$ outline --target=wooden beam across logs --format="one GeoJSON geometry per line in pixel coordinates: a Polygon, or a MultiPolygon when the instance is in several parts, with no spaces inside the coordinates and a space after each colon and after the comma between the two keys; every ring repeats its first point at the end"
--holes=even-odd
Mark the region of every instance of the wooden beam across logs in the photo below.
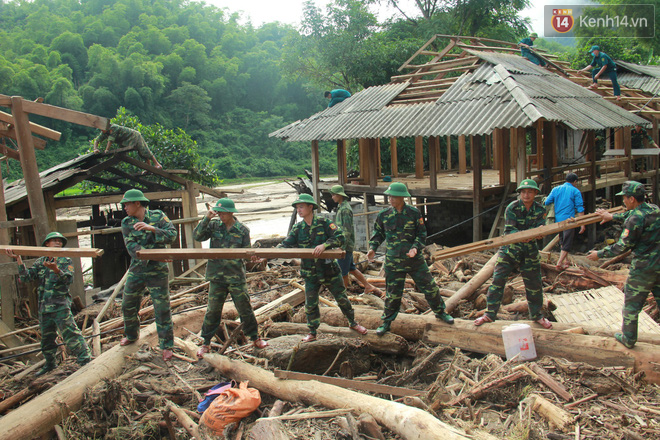
{"type": "MultiPolygon", "coordinates": [[[[573,221],[568,220],[539,227],[502,236],[475,242],[464,245],[443,249],[432,254],[432,260],[434,261],[452,258],[472,253],[499,247],[505,245],[521,242],[538,237],[554,234],[566,230],[596,223],[601,221],[601,217],[594,213],[578,217],[573,221]]],[[[623,207],[617,207],[606,210],[611,213],[616,213],[625,211],[623,207]]]]}
{"type": "Polygon", "coordinates": [[[296,258],[311,259],[315,258],[324,259],[339,259],[344,257],[345,251],[338,249],[334,249],[326,250],[317,257],[312,256],[314,249],[296,248],[236,248],[226,249],[158,249],[138,250],[137,257],[144,260],[160,260],[158,261],[171,260],[204,259],[243,259],[255,256],[259,258],[275,259],[280,258],[296,258]]]}
{"type": "Polygon", "coordinates": [[[73,258],[88,257],[94,258],[99,257],[104,253],[104,249],[94,248],[57,248],[51,247],[29,246],[0,245],[0,251],[4,252],[4,250],[9,249],[13,250],[17,255],[38,257],[42,256],[53,257],[69,257],[73,258]]]}

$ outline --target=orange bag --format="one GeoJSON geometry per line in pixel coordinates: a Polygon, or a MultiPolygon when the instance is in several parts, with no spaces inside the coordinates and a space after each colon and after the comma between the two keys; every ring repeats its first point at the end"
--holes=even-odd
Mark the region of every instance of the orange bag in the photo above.
{"type": "Polygon", "coordinates": [[[260,392],[256,389],[252,388],[248,388],[248,382],[241,382],[238,388],[229,388],[218,396],[203,413],[200,422],[207,427],[216,435],[222,436],[225,426],[233,422],[237,422],[246,417],[259,407],[261,403],[260,392]]]}

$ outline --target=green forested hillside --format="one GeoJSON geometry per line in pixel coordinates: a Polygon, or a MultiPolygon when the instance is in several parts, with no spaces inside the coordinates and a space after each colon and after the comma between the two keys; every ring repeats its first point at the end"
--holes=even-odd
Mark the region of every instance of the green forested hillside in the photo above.
{"type": "MultiPolygon", "coordinates": [[[[44,102],[108,117],[133,115],[143,125],[185,131],[197,144],[186,141],[186,145],[215,167],[220,178],[299,174],[310,161],[310,145],[285,142],[267,137],[270,132],[323,109],[328,102],[321,96],[324,89],[345,88],[354,93],[370,85],[386,83],[402,63],[434,34],[471,35],[517,41],[528,33],[527,22],[519,13],[528,5],[528,0],[473,0],[441,2],[434,0],[328,0],[324,8],[308,1],[302,11],[289,11],[292,15],[304,17],[299,28],[272,22],[256,27],[239,20],[238,15],[194,0],[0,0],[0,93],[33,99],[43,96],[44,102]],[[399,12],[385,20],[374,15],[375,8],[388,4],[401,7],[405,3],[415,5],[414,13],[399,12]]],[[[60,142],[49,142],[46,150],[37,153],[41,170],[88,150],[94,130],[35,117],[33,121],[45,124],[64,133],[60,142]]],[[[658,45],[657,38],[650,40],[621,40],[602,43],[610,54],[641,62],[654,60],[654,50],[658,45]]],[[[401,140],[399,150],[401,171],[413,166],[413,141],[401,140]]],[[[321,145],[321,171],[326,173],[336,170],[332,144],[321,145]]],[[[565,54],[566,58],[584,66],[588,60],[582,49],[593,42],[585,38],[578,43],[579,49],[565,54]]],[[[12,164],[9,177],[20,177],[20,166],[12,164]]]]}

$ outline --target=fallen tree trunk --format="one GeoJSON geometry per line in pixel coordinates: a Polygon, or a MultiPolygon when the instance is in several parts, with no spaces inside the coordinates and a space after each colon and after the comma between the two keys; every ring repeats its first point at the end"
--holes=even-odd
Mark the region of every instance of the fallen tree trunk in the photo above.
{"type": "Polygon", "coordinates": [[[377,421],[407,440],[446,440],[471,438],[458,429],[444,423],[424,411],[401,404],[341,388],[336,386],[313,381],[279,380],[270,372],[243,362],[216,355],[206,355],[205,360],[225,376],[237,381],[249,381],[251,385],[263,392],[284,400],[312,405],[318,404],[328,408],[353,408],[357,411],[371,414],[377,421]]]}
{"type": "MultiPolygon", "coordinates": [[[[574,327],[576,325],[553,323],[554,330],[543,330],[540,325],[530,321],[516,321],[516,323],[528,323],[532,328],[537,354],[543,356],[563,357],[574,362],[582,361],[597,366],[615,366],[634,367],[635,371],[644,371],[649,381],[660,384],[660,365],[656,362],[660,357],[660,345],[639,342],[634,349],[627,349],[613,338],[611,330],[601,330],[599,335],[584,335],[560,331],[574,327]]],[[[434,344],[444,344],[475,352],[505,355],[501,332],[503,327],[513,323],[509,321],[498,321],[478,327],[474,326],[472,321],[456,319],[454,325],[447,325],[440,322],[433,316],[400,314],[392,324],[391,331],[413,341],[422,340],[434,344]]],[[[381,313],[363,308],[355,308],[356,319],[367,328],[375,329],[381,322],[381,313]]],[[[338,327],[345,319],[340,311],[329,308],[321,308],[321,321],[338,327]]]]}
{"type": "Polygon", "coordinates": [[[495,253],[489,260],[479,271],[476,275],[453,295],[445,301],[446,312],[450,313],[454,310],[461,300],[466,299],[470,296],[493,275],[498,253],[495,253]]]}
{"type": "MultiPolygon", "coordinates": [[[[39,437],[48,432],[72,412],[77,411],[81,406],[85,389],[94,385],[104,379],[114,378],[120,374],[126,361],[126,357],[137,351],[142,343],[156,344],[158,340],[155,323],[140,331],[140,343],[122,347],[117,345],[48,390],[0,419],[0,437],[4,440],[19,440],[39,437]]],[[[185,327],[192,331],[200,331],[205,309],[199,309],[173,316],[175,334],[180,336],[187,335],[185,327]]]]}
{"type": "MultiPolygon", "coordinates": [[[[321,334],[330,334],[347,338],[359,338],[369,343],[372,350],[376,352],[393,355],[402,355],[407,353],[409,348],[407,341],[402,337],[392,333],[388,333],[381,337],[371,333],[364,335],[360,335],[351,329],[344,327],[333,327],[326,324],[321,324],[317,331],[321,334]]],[[[300,323],[279,322],[268,325],[268,336],[278,336],[296,334],[305,334],[309,333],[308,325],[300,323]]]]}

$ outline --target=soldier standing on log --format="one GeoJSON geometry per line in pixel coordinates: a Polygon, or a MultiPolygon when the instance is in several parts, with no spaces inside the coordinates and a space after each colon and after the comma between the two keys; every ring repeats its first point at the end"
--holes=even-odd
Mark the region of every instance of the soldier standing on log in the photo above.
{"type": "Polygon", "coordinates": [[[655,205],[646,203],[644,186],[640,182],[628,181],[623,184],[622,191],[615,195],[621,195],[627,210],[623,215],[614,215],[604,210],[600,209],[595,212],[602,218],[601,224],[612,220],[625,218],[624,229],[617,242],[598,251],[592,250],[586,257],[595,262],[600,258],[616,256],[632,248],[633,257],[629,274],[624,287],[625,298],[624,302],[622,331],[614,334],[615,339],[628,348],[633,348],[637,341],[638,331],[638,317],[643,308],[650,291],[653,295],[660,309],[660,209],[655,205]]]}
{"type": "Polygon", "coordinates": [[[386,259],[385,263],[386,291],[385,309],[382,316],[383,324],[376,329],[379,336],[384,335],[390,328],[391,324],[397,317],[401,304],[406,275],[410,273],[419,291],[423,293],[437,319],[449,324],[454,324],[454,319],[445,310],[445,305],[438,288],[431,274],[421,251],[424,247],[427,233],[422,216],[418,209],[405,203],[404,197],[411,197],[405,185],[399,182],[393,182],[385,192],[390,198],[391,207],[383,210],[378,214],[374,227],[374,232],[369,243],[370,249],[367,255],[368,261],[373,261],[377,249],[383,241],[387,241],[386,259]]]}
{"type": "MultiPolygon", "coordinates": [[[[71,310],[71,298],[69,287],[73,281],[73,275],[74,267],[71,259],[67,257],[39,257],[29,270],[24,264],[20,255],[16,255],[11,249],[7,249],[6,254],[17,260],[20,280],[26,282],[37,280],[39,284],[37,290],[39,306],[39,324],[42,337],[41,342],[41,349],[46,362],[39,372],[34,376],[40,376],[56,368],[57,345],[56,340],[58,330],[65,344],[77,358],[77,362],[82,366],[90,362],[91,358],[90,350],[74,320],[71,310]]],[[[67,240],[60,232],[51,232],[46,237],[42,246],[60,248],[66,245],[67,240]]]]}
{"type": "MultiPolygon", "coordinates": [[[[197,352],[197,356],[201,358],[204,354],[209,353],[211,340],[220,325],[222,318],[222,311],[227,295],[230,294],[241,319],[244,334],[250,338],[256,348],[265,348],[269,344],[258,337],[258,324],[249,298],[245,269],[245,262],[241,259],[210,259],[207,264],[206,278],[210,283],[207,310],[204,319],[201,333],[204,343],[197,352]]],[[[233,216],[237,211],[233,201],[227,197],[218,200],[216,206],[209,210],[203,219],[195,228],[193,234],[194,239],[201,242],[210,239],[210,248],[251,248],[250,230],[233,216]],[[215,220],[216,215],[221,220],[215,220]]]]}
{"type": "MultiPolygon", "coordinates": [[[[301,266],[301,274],[305,282],[305,309],[309,334],[302,339],[303,342],[315,341],[318,328],[320,324],[319,291],[323,285],[331,292],[343,314],[348,319],[349,327],[360,334],[367,334],[367,329],[355,321],[353,308],[347,296],[338,263],[333,259],[315,259],[302,259],[301,266]]],[[[313,256],[318,257],[325,249],[339,248],[343,245],[344,239],[342,232],[332,221],[314,215],[314,209],[319,207],[310,194],[302,194],[291,204],[303,220],[295,225],[285,239],[278,247],[291,248],[314,248],[313,256]]]]}
{"type": "Polygon", "coordinates": [[[148,209],[149,201],[139,189],[127,190],[121,202],[127,215],[122,221],[121,226],[126,249],[131,257],[131,261],[125,286],[122,303],[122,311],[124,322],[124,336],[120,342],[121,347],[137,342],[140,325],[138,315],[142,294],[148,289],[152,299],[159,342],[164,361],[171,359],[174,339],[169,296],[168,269],[166,261],[143,260],[137,259],[137,251],[144,249],[162,249],[176,240],[177,232],[171,221],[162,211],[148,209]]]}

